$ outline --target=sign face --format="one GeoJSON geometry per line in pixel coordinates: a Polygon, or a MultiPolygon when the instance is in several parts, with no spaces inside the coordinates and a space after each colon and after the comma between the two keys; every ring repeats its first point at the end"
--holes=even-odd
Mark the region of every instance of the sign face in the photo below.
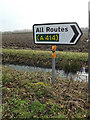
{"type": "Polygon", "coordinates": [[[35,44],[47,44],[51,45],[62,44],[70,44],[68,45],[72,44],[76,44],[78,40],[79,40],[82,35],[81,29],[79,27],[77,23],[73,22],[71,23],[52,23],[48,24],[50,23],[46,24],[34,24],[33,27],[33,35],[35,44]]]}

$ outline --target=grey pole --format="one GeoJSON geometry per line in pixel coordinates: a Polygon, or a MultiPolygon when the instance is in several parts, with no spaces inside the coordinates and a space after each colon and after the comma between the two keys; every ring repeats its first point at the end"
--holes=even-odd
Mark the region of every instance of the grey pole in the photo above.
{"type": "Polygon", "coordinates": [[[89,48],[88,57],[88,64],[89,62],[88,67],[88,71],[89,69],[88,75],[89,73],[88,78],[88,101],[90,104],[90,2],[88,2],[88,15],[89,13],[88,18],[89,18],[88,23],[89,21],[88,25],[89,29],[88,27],[88,37],[89,41],[88,44],[89,48]]]}
{"type": "Polygon", "coordinates": [[[56,83],[55,82],[55,58],[52,58],[52,84],[56,83]]]}

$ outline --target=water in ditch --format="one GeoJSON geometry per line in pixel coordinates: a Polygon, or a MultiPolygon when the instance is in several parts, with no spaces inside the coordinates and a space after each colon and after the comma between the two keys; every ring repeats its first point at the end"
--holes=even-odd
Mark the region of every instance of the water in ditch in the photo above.
{"type": "MultiPolygon", "coordinates": [[[[32,67],[32,66],[19,65],[9,64],[4,65],[7,66],[16,70],[23,71],[31,72],[38,71],[38,72],[43,71],[44,73],[48,72],[52,72],[52,69],[48,68],[32,67]]],[[[77,72],[78,73],[74,74],[69,73],[68,76],[67,76],[63,70],[56,70],[56,74],[57,74],[61,77],[68,77],[66,78],[70,79],[71,75],[74,80],[78,80],[87,82],[88,80],[88,73],[84,72],[80,73],[82,72],[77,71],[77,72]]]]}

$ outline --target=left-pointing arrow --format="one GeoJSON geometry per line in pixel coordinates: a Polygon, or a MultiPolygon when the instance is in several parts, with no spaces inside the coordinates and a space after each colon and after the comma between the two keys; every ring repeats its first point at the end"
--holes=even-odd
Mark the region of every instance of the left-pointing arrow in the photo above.
{"type": "Polygon", "coordinates": [[[71,27],[74,33],[74,35],[70,42],[70,43],[74,43],[74,42],[78,36],[79,34],[75,26],[76,25],[71,25],[71,27]]]}

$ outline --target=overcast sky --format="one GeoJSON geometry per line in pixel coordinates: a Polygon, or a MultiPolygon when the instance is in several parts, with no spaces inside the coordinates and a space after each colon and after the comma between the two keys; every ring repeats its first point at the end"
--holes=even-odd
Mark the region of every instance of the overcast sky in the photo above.
{"type": "Polygon", "coordinates": [[[53,23],[70,22],[77,22],[80,27],[88,27],[88,4],[89,0],[0,0],[0,31],[8,31],[17,30],[28,29],[32,29],[33,24],[49,23],[53,23]]]}

